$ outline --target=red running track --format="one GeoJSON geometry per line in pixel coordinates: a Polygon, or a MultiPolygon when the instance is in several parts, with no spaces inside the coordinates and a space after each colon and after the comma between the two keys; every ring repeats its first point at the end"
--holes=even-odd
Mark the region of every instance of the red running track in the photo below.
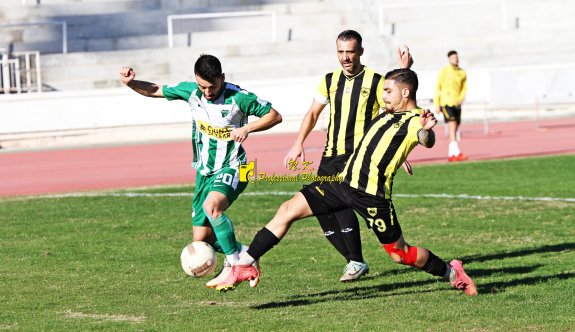
{"type": "MultiPolygon", "coordinates": [[[[179,142],[67,149],[57,150],[12,152],[0,150],[0,196],[30,195],[163,185],[192,184],[195,172],[190,166],[192,155],[191,141],[179,142]]],[[[535,122],[490,123],[489,132],[485,135],[482,125],[464,125],[460,147],[470,160],[480,160],[575,153],[575,119],[540,121],[537,127],[535,122]]],[[[272,135],[251,135],[245,144],[249,160],[257,160],[258,172],[282,174],[291,174],[281,166],[283,158],[296,137],[296,133],[272,135]]],[[[435,147],[430,150],[418,146],[408,159],[416,169],[418,164],[447,162],[447,139],[443,136],[444,128],[441,124],[436,130],[438,141],[435,147]]],[[[313,162],[309,167],[317,168],[325,139],[325,132],[312,132],[306,143],[306,159],[313,162]]]]}

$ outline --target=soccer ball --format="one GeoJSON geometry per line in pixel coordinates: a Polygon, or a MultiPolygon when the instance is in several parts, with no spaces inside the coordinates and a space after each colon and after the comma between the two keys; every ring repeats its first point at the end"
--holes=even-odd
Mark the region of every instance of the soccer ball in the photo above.
{"type": "Polygon", "coordinates": [[[210,244],[202,241],[194,241],[186,246],[183,250],[180,257],[181,264],[184,271],[187,274],[194,277],[200,277],[211,274],[216,269],[217,257],[215,251],[210,244]]]}

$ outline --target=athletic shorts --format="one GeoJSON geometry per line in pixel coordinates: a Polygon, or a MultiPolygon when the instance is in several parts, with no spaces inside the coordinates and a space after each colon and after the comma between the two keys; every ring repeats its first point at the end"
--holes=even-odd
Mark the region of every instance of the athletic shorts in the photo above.
{"type": "Polygon", "coordinates": [[[447,106],[441,106],[441,110],[444,116],[445,122],[452,121],[456,121],[458,125],[459,124],[461,123],[461,107],[453,106],[449,106],[445,105],[447,106]]]}
{"type": "Polygon", "coordinates": [[[203,204],[209,193],[215,191],[222,193],[227,197],[230,206],[244,190],[247,186],[248,182],[239,182],[239,171],[235,168],[222,168],[214,174],[209,176],[204,176],[198,173],[196,176],[196,185],[192,205],[192,226],[211,226],[203,208],[203,204]]]}
{"type": "Polygon", "coordinates": [[[394,242],[398,240],[402,233],[400,225],[398,220],[391,200],[383,199],[351,187],[345,183],[327,182],[321,183],[315,182],[306,186],[300,191],[306,199],[314,215],[321,215],[328,214],[345,209],[350,208],[354,210],[364,218],[368,227],[372,229],[376,235],[380,243],[385,244],[394,242]]]}
{"type": "Polygon", "coordinates": [[[319,176],[328,176],[337,175],[342,172],[345,167],[347,161],[352,154],[343,154],[345,155],[331,156],[322,156],[318,169],[317,174],[319,176]]]}

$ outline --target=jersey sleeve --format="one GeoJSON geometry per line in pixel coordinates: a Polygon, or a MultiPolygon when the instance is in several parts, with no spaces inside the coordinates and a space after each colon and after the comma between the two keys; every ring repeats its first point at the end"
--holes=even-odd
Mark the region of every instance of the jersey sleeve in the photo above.
{"type": "Polygon", "coordinates": [[[272,108],[272,104],[265,100],[259,98],[253,93],[243,90],[236,94],[234,98],[240,109],[244,113],[249,116],[254,116],[261,117],[269,113],[270,109],[272,108]]]}
{"type": "MultiPolygon", "coordinates": [[[[410,145],[411,145],[415,146],[419,144],[419,139],[418,135],[419,131],[423,128],[420,121],[420,116],[414,116],[410,121],[408,128],[408,132],[407,137],[409,141],[410,145]]],[[[421,111],[416,112],[420,114],[421,114],[421,111]]]]}
{"type": "Polygon", "coordinates": [[[181,82],[175,85],[165,85],[162,87],[162,91],[165,98],[169,100],[183,100],[188,101],[191,95],[194,91],[198,89],[197,83],[191,82],[181,82]]]}
{"type": "Polygon", "coordinates": [[[317,102],[325,105],[329,103],[329,88],[327,85],[327,80],[324,76],[324,78],[319,85],[315,95],[313,99],[317,102]]]}

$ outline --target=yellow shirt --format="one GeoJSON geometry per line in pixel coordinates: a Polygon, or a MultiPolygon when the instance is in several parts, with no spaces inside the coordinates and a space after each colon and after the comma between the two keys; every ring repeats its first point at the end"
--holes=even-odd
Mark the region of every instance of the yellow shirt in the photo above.
{"type": "Polygon", "coordinates": [[[383,77],[368,67],[364,67],[360,73],[352,77],[345,76],[342,69],[338,69],[324,77],[318,88],[318,93],[315,98],[316,101],[325,104],[330,103],[330,114],[326,144],[324,152],[324,156],[337,156],[345,154],[351,154],[363,136],[372,119],[378,115],[381,108],[385,105],[383,101],[383,77]]]}
{"type": "Polygon", "coordinates": [[[465,97],[467,88],[466,79],[466,74],[464,70],[458,67],[453,67],[452,65],[448,64],[440,70],[436,86],[433,103],[438,106],[457,106],[461,105],[465,97]]]}
{"type": "Polygon", "coordinates": [[[383,113],[374,118],[358,146],[348,161],[342,173],[345,183],[352,187],[372,195],[387,199],[391,199],[393,180],[398,168],[403,164],[412,150],[419,144],[418,133],[422,126],[420,122],[422,109],[417,108],[406,112],[383,113]]]}

